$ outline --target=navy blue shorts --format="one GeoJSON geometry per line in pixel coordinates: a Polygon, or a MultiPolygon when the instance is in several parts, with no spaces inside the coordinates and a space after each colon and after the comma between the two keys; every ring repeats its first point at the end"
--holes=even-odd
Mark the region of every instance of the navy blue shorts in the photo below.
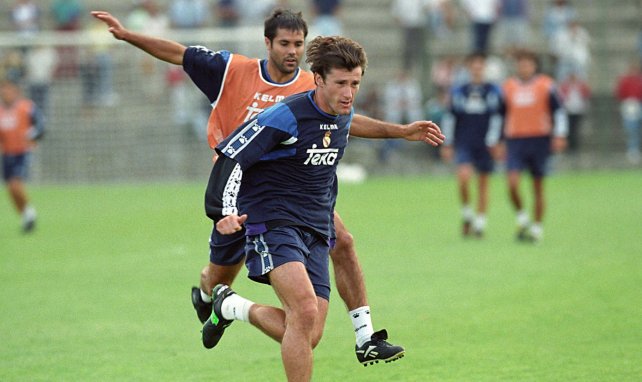
{"type": "Polygon", "coordinates": [[[3,155],[2,158],[3,176],[3,180],[6,182],[14,178],[27,179],[31,156],[30,153],[22,153],[24,154],[12,155],[3,155]]]}
{"type": "Polygon", "coordinates": [[[217,265],[228,266],[235,265],[243,262],[245,255],[245,229],[230,235],[221,235],[216,229],[215,223],[209,240],[210,250],[210,262],[217,265]]]}
{"type": "Polygon", "coordinates": [[[491,173],[494,168],[494,161],[488,148],[484,145],[473,146],[471,145],[457,145],[455,148],[455,160],[457,165],[468,164],[472,164],[479,173],[491,173]]]}
{"type": "Polygon", "coordinates": [[[507,171],[520,171],[528,169],[533,177],[544,177],[548,172],[548,162],[551,152],[551,138],[547,136],[546,137],[524,138],[507,139],[507,171]]]}
{"type": "Polygon", "coordinates": [[[277,267],[289,262],[300,262],[304,264],[317,296],[329,300],[330,292],[329,261],[329,243],[317,234],[295,226],[280,226],[261,234],[247,236],[246,249],[247,258],[246,265],[249,271],[249,278],[258,282],[269,284],[268,273],[277,267]]]}

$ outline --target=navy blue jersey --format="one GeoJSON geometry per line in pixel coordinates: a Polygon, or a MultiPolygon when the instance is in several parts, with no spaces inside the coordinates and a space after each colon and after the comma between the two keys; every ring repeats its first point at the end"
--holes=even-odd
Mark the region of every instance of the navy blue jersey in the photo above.
{"type": "Polygon", "coordinates": [[[269,226],[271,222],[309,227],[327,238],[332,236],[332,215],[337,193],[335,178],[337,165],[342,156],[347,143],[352,114],[336,116],[330,115],[319,109],[313,100],[314,90],[289,97],[242,125],[217,147],[218,153],[238,162],[243,172],[243,176],[237,200],[240,214],[248,214],[246,223],[248,234],[252,234],[251,226],[269,226]]]}
{"type": "Polygon", "coordinates": [[[450,108],[450,115],[447,117],[452,119],[445,122],[445,130],[447,130],[450,143],[454,143],[455,146],[482,146],[487,144],[487,137],[492,121],[496,124],[496,132],[499,133],[501,118],[502,99],[500,87],[489,83],[478,85],[468,83],[454,88],[451,93],[450,108]]]}

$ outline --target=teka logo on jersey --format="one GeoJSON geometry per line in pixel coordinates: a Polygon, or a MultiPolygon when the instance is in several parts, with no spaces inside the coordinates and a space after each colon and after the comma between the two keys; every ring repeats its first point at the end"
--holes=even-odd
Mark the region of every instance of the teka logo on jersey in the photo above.
{"type": "Polygon", "coordinates": [[[339,149],[337,148],[329,148],[317,149],[317,145],[313,144],[311,149],[306,150],[308,157],[304,163],[305,165],[309,165],[308,164],[317,166],[324,165],[334,165],[338,157],[339,149]]]}

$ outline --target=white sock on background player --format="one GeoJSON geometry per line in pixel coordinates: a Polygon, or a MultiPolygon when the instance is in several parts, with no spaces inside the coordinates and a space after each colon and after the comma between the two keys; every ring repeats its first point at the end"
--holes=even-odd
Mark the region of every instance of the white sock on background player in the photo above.
{"type": "Polygon", "coordinates": [[[37,215],[34,207],[30,205],[27,205],[24,209],[22,213],[23,224],[25,224],[31,221],[35,221],[37,215]]]}
{"type": "Polygon", "coordinates": [[[535,223],[530,226],[530,233],[533,238],[537,240],[541,240],[543,236],[543,228],[541,224],[542,223],[535,223]]]}
{"type": "Polygon", "coordinates": [[[486,225],[486,215],[482,214],[478,214],[475,218],[473,222],[473,227],[474,231],[481,232],[485,231],[486,225]]]}
{"type": "Polygon", "coordinates": [[[523,228],[528,226],[530,222],[530,219],[527,213],[523,210],[519,210],[517,213],[516,218],[517,224],[519,228],[523,228]]]}

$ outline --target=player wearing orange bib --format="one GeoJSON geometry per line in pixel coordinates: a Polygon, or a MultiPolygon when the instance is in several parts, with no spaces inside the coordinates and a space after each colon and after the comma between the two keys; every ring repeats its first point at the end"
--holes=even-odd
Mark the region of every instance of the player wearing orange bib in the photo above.
{"type": "Polygon", "coordinates": [[[524,51],[517,54],[517,76],[509,79],[502,85],[505,99],[505,121],[504,132],[507,148],[507,164],[510,199],[517,213],[518,239],[522,241],[540,241],[543,234],[542,221],[545,207],[543,181],[547,173],[548,160],[552,152],[562,151],[566,147],[567,118],[553,81],[550,77],[537,73],[537,58],[534,53],[524,51]],[[525,210],[519,190],[520,174],[522,170],[529,170],[533,180],[534,204],[533,223],[525,210]]]}
{"type": "MultiPolygon", "coordinates": [[[[306,91],[314,87],[314,81],[311,73],[303,70],[297,70],[295,76],[290,80],[284,83],[276,83],[268,81],[269,73],[264,62],[258,59],[253,59],[237,54],[229,54],[229,60],[226,67],[220,68],[225,71],[224,76],[224,81],[220,88],[218,96],[212,104],[213,109],[208,122],[208,141],[211,147],[214,147],[224,139],[241,124],[290,95],[306,91]]],[[[190,73],[195,82],[199,81],[208,82],[209,78],[202,79],[194,71],[190,73]]],[[[223,51],[215,54],[224,55],[223,51]]],[[[213,54],[205,50],[206,54],[213,54]]]]}
{"type": "MultiPolygon", "coordinates": [[[[265,22],[264,39],[268,55],[266,60],[252,59],[226,51],[215,52],[202,47],[186,47],[175,42],[137,34],[124,29],[117,20],[107,12],[92,12],[93,16],[105,22],[114,36],[131,44],[164,61],[178,65],[182,65],[193,81],[212,103],[213,110],[208,123],[208,139],[212,148],[243,122],[287,96],[316,88],[311,74],[298,68],[304,49],[307,26],[301,15],[287,10],[276,10],[265,22]]],[[[364,364],[380,360],[391,360],[403,356],[403,348],[389,344],[385,330],[375,333],[372,325],[363,277],[351,234],[345,228],[339,216],[335,213],[336,245],[331,253],[337,288],[348,309],[355,330],[357,359],[364,364]],[[395,349],[395,353],[390,356],[389,349],[395,349]]],[[[202,270],[200,288],[192,288],[192,301],[201,322],[206,322],[212,311],[212,288],[218,284],[231,285],[243,264],[245,239],[243,229],[234,235],[221,236],[214,226],[210,240],[210,263],[202,270]]],[[[350,135],[368,138],[403,138],[414,141],[421,140],[436,146],[443,142],[443,136],[437,125],[427,121],[420,121],[407,125],[390,124],[355,114],[350,129],[350,135]]],[[[206,206],[208,214],[216,222],[224,216],[237,212],[235,203],[224,204],[225,208],[206,206]]],[[[214,342],[203,343],[208,347],[215,347],[226,328],[221,324],[214,342]]],[[[240,182],[241,173],[234,173],[235,178],[240,182]]]]}
{"type": "Polygon", "coordinates": [[[8,80],[0,82],[0,150],[2,154],[3,179],[7,186],[12,201],[16,209],[22,216],[22,227],[24,232],[31,232],[35,226],[36,218],[36,211],[29,203],[24,183],[27,177],[31,153],[35,140],[41,137],[44,131],[43,119],[32,101],[22,98],[18,85],[8,80]]]}

